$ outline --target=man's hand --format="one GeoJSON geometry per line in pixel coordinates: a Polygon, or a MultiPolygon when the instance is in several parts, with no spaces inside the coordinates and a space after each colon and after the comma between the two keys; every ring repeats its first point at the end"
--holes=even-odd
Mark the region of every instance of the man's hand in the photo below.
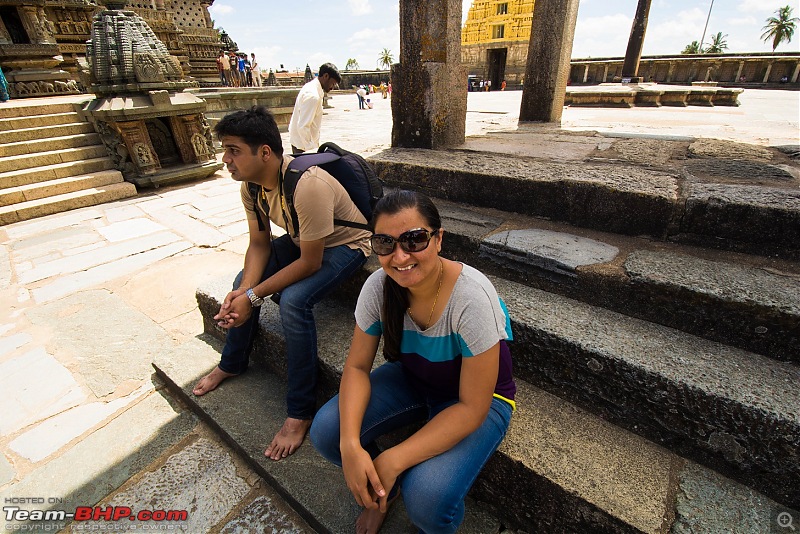
{"type": "Polygon", "coordinates": [[[241,326],[249,317],[252,310],[252,304],[246,294],[246,289],[240,288],[230,292],[225,298],[217,315],[213,319],[218,321],[218,326],[225,329],[241,326]]]}

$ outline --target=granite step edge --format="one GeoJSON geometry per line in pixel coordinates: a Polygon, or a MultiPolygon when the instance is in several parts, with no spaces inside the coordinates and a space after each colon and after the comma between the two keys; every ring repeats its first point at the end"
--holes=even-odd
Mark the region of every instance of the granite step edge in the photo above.
{"type": "Polygon", "coordinates": [[[717,341],[783,361],[800,362],[800,263],[785,260],[703,249],[674,243],[659,243],[649,239],[592,231],[562,223],[490,209],[473,207],[437,199],[445,233],[443,249],[445,255],[501,277],[717,341]]]}

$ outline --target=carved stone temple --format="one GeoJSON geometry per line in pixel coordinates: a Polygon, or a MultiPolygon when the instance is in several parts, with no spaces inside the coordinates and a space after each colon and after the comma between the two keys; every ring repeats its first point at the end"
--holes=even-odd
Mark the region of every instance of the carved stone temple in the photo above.
{"type": "MultiPolygon", "coordinates": [[[[87,90],[88,83],[83,78],[85,68],[86,42],[90,37],[93,16],[107,8],[105,0],[0,0],[0,64],[9,83],[12,98],[23,98],[61,94],[75,94],[87,90]]],[[[201,85],[218,85],[219,80],[215,60],[220,49],[236,50],[236,44],[215,29],[208,10],[215,0],[137,0],[129,3],[128,7],[144,19],[172,56],[178,58],[185,76],[189,76],[201,85]]]]}
{"type": "Polygon", "coordinates": [[[216,161],[210,128],[204,116],[206,102],[183,90],[197,84],[183,79],[180,62],[156,36],[144,20],[132,11],[124,9],[127,0],[107,2],[107,9],[95,15],[92,23],[91,40],[87,42],[87,54],[92,82],[90,89],[98,97],[85,105],[84,112],[94,125],[116,166],[127,180],[139,186],[157,186],[171,182],[208,177],[223,166],[216,161]]]}

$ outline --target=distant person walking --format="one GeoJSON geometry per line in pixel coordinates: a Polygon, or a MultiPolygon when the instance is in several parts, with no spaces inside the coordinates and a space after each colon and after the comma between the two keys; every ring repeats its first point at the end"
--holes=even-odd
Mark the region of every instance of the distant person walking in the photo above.
{"type": "Polygon", "coordinates": [[[289,125],[290,143],[294,153],[316,150],[319,145],[319,141],[324,93],[333,90],[341,80],[341,76],[336,66],[331,63],[321,65],[317,77],[304,85],[297,96],[294,108],[289,125]]]}
{"type": "Polygon", "coordinates": [[[366,97],[366,91],[363,86],[359,86],[356,92],[356,93],[358,97],[359,105],[359,109],[366,109],[365,101],[366,97]]]}

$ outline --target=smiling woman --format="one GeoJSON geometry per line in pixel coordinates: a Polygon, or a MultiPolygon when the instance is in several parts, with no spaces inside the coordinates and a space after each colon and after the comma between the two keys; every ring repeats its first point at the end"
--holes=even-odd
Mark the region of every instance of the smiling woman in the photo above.
{"type": "Polygon", "coordinates": [[[356,309],[356,327],[340,385],[340,393],[317,413],[310,432],[311,441],[324,457],[343,468],[345,480],[357,503],[365,509],[356,521],[356,532],[378,532],[393,499],[402,493],[408,517],[422,532],[455,533],[464,517],[464,497],[483,466],[502,441],[512,416],[516,387],[511,374],[511,357],[507,342],[511,340],[510,321],[504,305],[489,280],[472,267],[440,257],[444,232],[438,211],[428,196],[410,191],[395,191],[385,196],[374,208],[372,249],[379,257],[382,269],[370,275],[361,292],[356,309]],[[414,423],[422,423],[422,428],[395,446],[381,450],[375,442],[379,436],[414,423]],[[381,336],[384,342],[385,364],[371,372],[381,336]]]}

